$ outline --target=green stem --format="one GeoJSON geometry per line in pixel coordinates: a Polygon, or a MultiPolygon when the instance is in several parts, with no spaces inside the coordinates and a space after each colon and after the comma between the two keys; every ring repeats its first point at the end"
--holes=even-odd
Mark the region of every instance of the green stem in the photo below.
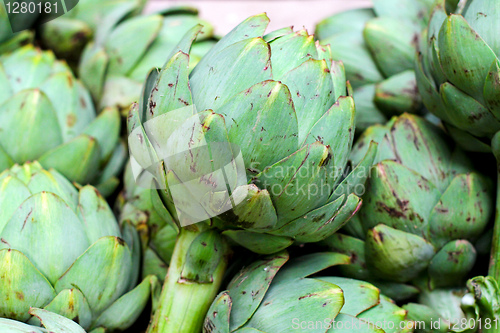
{"type": "Polygon", "coordinates": [[[221,235],[211,229],[203,231],[194,226],[190,228],[181,228],[176,243],[167,276],[164,283],[158,307],[148,329],[147,333],[197,333],[201,332],[204,319],[207,312],[220,287],[227,265],[229,248],[225,243],[221,235]]]}
{"type": "Polygon", "coordinates": [[[500,206],[500,131],[492,138],[492,150],[495,157],[497,161],[497,191],[496,204],[495,221],[491,252],[490,263],[489,275],[493,277],[495,280],[500,281],[500,212],[499,214],[500,206]]]}

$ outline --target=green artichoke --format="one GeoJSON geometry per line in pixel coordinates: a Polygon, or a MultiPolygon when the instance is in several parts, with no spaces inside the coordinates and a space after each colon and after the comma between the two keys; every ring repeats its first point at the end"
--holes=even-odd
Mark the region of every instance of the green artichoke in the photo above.
{"type": "Polygon", "coordinates": [[[377,164],[372,168],[363,199],[364,204],[361,210],[345,228],[347,234],[337,233],[325,242],[333,250],[352,255],[354,264],[343,268],[344,273],[357,278],[386,281],[385,287],[394,292],[383,291],[390,296],[403,298],[416,291],[415,288],[398,284],[413,281],[424,277],[431,290],[438,287],[461,286],[475,263],[476,253],[473,243],[484,231],[493,213],[493,200],[490,180],[475,172],[465,154],[445,136],[444,132],[427,121],[414,115],[406,114],[394,118],[386,125],[375,125],[366,130],[355,145],[351,157],[354,162],[360,159],[371,139],[380,143],[376,159],[377,164]]]}
{"type": "Polygon", "coordinates": [[[398,115],[405,112],[416,113],[422,113],[422,103],[418,93],[414,69],[414,59],[420,33],[428,23],[434,0],[373,0],[373,8],[355,9],[331,16],[318,23],[315,31],[316,37],[321,43],[331,44],[333,58],[344,62],[347,78],[351,83],[355,91],[354,97],[356,104],[356,125],[359,130],[363,130],[372,125],[385,122],[393,115],[398,115]]]}
{"type": "Polygon", "coordinates": [[[288,262],[288,254],[283,252],[256,261],[235,275],[227,289],[218,295],[208,312],[204,324],[204,333],[255,332],[271,333],[290,332],[359,332],[382,333],[413,332],[413,323],[407,319],[407,312],[393,303],[374,286],[363,281],[334,276],[309,276],[329,267],[337,265],[349,264],[349,257],[338,253],[316,253],[292,259],[288,262]]]}
{"type": "MultiPolygon", "coordinates": [[[[426,33],[427,37],[416,62],[418,86],[424,103],[429,110],[442,120],[449,134],[465,149],[480,152],[493,152],[497,160],[497,167],[500,166],[500,95],[500,44],[498,36],[500,17],[500,8],[495,0],[468,0],[463,2],[439,0],[436,4],[426,33]]],[[[469,281],[469,286],[475,298],[482,316],[491,320],[496,320],[496,324],[484,331],[497,332],[499,328],[498,298],[494,296],[498,291],[498,282],[500,278],[500,222],[497,215],[493,237],[489,277],[478,277],[469,281]]],[[[497,212],[500,205],[500,176],[497,185],[497,212]]]]}
{"type": "MultiPolygon", "coordinates": [[[[328,47],[321,47],[305,30],[294,32],[288,28],[262,36],[269,19],[263,14],[248,18],[219,42],[189,74],[187,70],[189,45],[185,45],[169,59],[161,72],[153,71],[147,81],[141,104],[133,105],[129,117],[129,148],[135,165],[141,172],[133,172],[136,177],[163,163],[167,172],[153,173],[161,189],[160,193],[165,207],[163,213],[172,225],[196,223],[196,209],[204,209],[203,220],[214,217],[212,224],[221,229],[230,229],[225,234],[239,244],[257,253],[273,253],[289,246],[293,241],[314,242],[324,239],[343,226],[360,207],[360,198],[354,193],[358,184],[362,185],[368,176],[364,167],[371,165],[377,146],[372,144],[360,166],[351,173],[345,172],[354,134],[354,104],[351,96],[347,96],[342,64],[331,60],[328,47]],[[215,172],[219,164],[238,159],[241,155],[246,169],[226,167],[228,183],[215,172]],[[175,188],[177,184],[195,179],[192,194],[182,192],[182,186],[175,188]],[[182,152],[177,156],[168,156],[186,147],[186,155],[199,154],[185,160],[182,152]],[[205,147],[213,146],[211,159],[204,161],[205,147]],[[231,188],[232,198],[224,197],[226,185],[231,188]],[[200,122],[200,126],[189,130],[194,122],[200,122]],[[210,185],[203,175],[210,174],[210,185]],[[227,147],[235,151],[216,151],[227,147]],[[151,161],[149,154],[159,156],[151,161]],[[240,203],[231,208],[231,202],[240,203]]],[[[193,41],[200,28],[196,28],[187,39],[193,41]]]]}
{"type": "Polygon", "coordinates": [[[103,24],[117,16],[131,16],[139,14],[142,10],[147,0],[79,0],[78,5],[70,11],[58,18],[48,22],[40,26],[40,41],[44,47],[52,50],[58,58],[66,59],[70,64],[74,65],[78,64],[81,53],[86,45],[94,36],[98,26],[103,24]]]}
{"type": "Polygon", "coordinates": [[[496,0],[471,0],[464,2],[465,6],[456,6],[457,1],[449,1],[439,0],[433,11],[428,28],[424,35],[427,36],[416,65],[418,87],[424,103],[428,110],[443,120],[449,133],[460,145],[469,150],[485,152],[491,151],[490,142],[493,135],[500,130],[500,44],[498,36],[500,17],[500,8],[496,0]]]}
{"type": "Polygon", "coordinates": [[[2,89],[0,93],[0,172],[17,163],[38,160],[45,168],[54,168],[70,180],[83,184],[91,183],[99,186],[99,190],[106,195],[112,192],[120,181],[114,176],[119,173],[126,157],[126,148],[119,142],[120,118],[118,110],[111,108],[105,109],[97,116],[89,93],[80,82],[76,80],[65,63],[57,60],[51,52],[41,51],[31,46],[26,46],[14,52],[0,57],[0,85],[2,89]]]}
{"type": "Polygon", "coordinates": [[[197,10],[189,7],[174,7],[153,15],[141,16],[121,21],[121,17],[116,15],[99,30],[95,41],[86,47],[79,66],[80,77],[89,89],[96,103],[101,107],[116,106],[128,112],[130,105],[139,100],[141,88],[148,73],[152,68],[164,66],[165,58],[189,29],[200,23],[205,26],[204,30],[193,47],[195,56],[191,59],[193,64],[201,58],[215,42],[211,39],[213,35],[213,27],[207,22],[203,21],[197,17],[197,10]]]}
{"type": "MultiPolygon", "coordinates": [[[[0,54],[10,52],[15,50],[21,46],[32,42],[34,37],[33,32],[26,30],[17,33],[13,33],[11,27],[7,13],[6,9],[2,3],[0,3],[0,54]]],[[[18,18],[24,18],[21,14],[18,18]]],[[[30,19],[27,16],[26,19],[30,19]]]]}
{"type": "Polygon", "coordinates": [[[111,210],[102,196],[90,184],[78,190],[66,179],[53,169],[45,171],[37,161],[20,166],[16,165],[0,174],[0,273],[0,316],[36,324],[36,319],[30,319],[30,307],[40,307],[77,321],[82,327],[100,332],[103,328],[111,331],[126,329],[135,321],[149,300],[151,288],[156,285],[156,277],[150,276],[136,287],[140,257],[139,239],[132,224],[125,224],[120,228],[111,210]]]}
{"type": "Polygon", "coordinates": [[[266,254],[282,250],[295,242],[316,242],[329,236],[343,226],[360,207],[361,201],[356,192],[364,183],[376,152],[376,144],[371,144],[366,158],[352,171],[346,166],[354,135],[354,102],[348,91],[342,63],[332,61],[329,46],[321,46],[304,30],[296,32],[286,28],[263,35],[270,20],[263,13],[245,20],[215,45],[190,73],[188,66],[190,45],[201,29],[200,25],[191,30],[180,43],[161,71],[151,71],[139,103],[134,105],[129,114],[129,146],[135,179],[143,186],[152,186],[151,200],[156,210],[174,228],[182,227],[174,251],[160,306],[148,332],[172,331],[187,332],[198,330],[196,315],[204,315],[217,291],[226,265],[227,254],[219,249],[225,242],[213,228],[224,231],[224,235],[232,241],[257,253],[266,254]],[[183,322],[163,319],[176,317],[171,311],[191,316],[183,322]],[[192,300],[193,304],[171,306],[178,299],[192,300]],[[203,297],[196,288],[208,287],[203,297]],[[186,278],[193,282],[189,287],[183,282],[186,278]]]}
{"type": "Polygon", "coordinates": [[[0,318],[0,329],[2,333],[43,333],[47,332],[54,333],[85,333],[84,329],[74,322],[66,318],[46,310],[35,308],[30,309],[30,314],[37,317],[41,322],[41,323],[47,330],[34,326],[8,319],[0,318]]]}

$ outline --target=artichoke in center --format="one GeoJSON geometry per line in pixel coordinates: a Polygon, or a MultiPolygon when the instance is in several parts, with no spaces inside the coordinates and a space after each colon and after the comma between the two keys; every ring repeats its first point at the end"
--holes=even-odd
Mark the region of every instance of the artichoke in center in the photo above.
{"type": "Polygon", "coordinates": [[[269,19],[262,13],[249,18],[218,42],[190,73],[188,66],[190,45],[201,28],[197,26],[185,37],[161,71],[154,70],[147,80],[141,102],[133,107],[129,116],[129,145],[136,178],[149,173],[153,175],[163,203],[156,206],[169,219],[183,225],[209,220],[211,225],[226,230],[225,234],[235,242],[257,253],[272,253],[287,247],[295,241],[314,242],[325,238],[343,226],[360,207],[362,201],[355,193],[368,177],[364,165],[370,165],[377,146],[372,144],[362,165],[351,172],[345,172],[354,136],[355,108],[341,62],[332,61],[330,47],[320,45],[306,30],[295,31],[288,27],[264,35],[269,19]]]}

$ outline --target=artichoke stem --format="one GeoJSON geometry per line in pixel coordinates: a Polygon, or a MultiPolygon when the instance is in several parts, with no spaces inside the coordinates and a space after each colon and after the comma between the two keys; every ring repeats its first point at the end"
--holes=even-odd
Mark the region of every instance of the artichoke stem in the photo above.
{"type": "Polygon", "coordinates": [[[181,228],[176,243],[168,272],[164,282],[158,305],[148,329],[147,333],[197,333],[201,332],[204,319],[208,310],[220,287],[227,265],[230,250],[221,235],[213,230],[200,230],[196,224],[187,228],[181,228]]]}
{"type": "Polygon", "coordinates": [[[500,281],[500,211],[499,213],[500,206],[500,132],[497,132],[492,140],[492,150],[494,154],[497,161],[497,195],[496,202],[495,221],[490,262],[489,275],[493,277],[495,280],[500,281]]]}

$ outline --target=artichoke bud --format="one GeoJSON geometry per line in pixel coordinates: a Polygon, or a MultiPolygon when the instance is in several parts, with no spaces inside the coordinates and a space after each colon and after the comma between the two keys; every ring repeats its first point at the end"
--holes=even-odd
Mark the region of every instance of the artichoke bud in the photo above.
{"type": "MultiPolygon", "coordinates": [[[[374,160],[378,163],[372,169],[363,198],[364,204],[356,218],[356,223],[345,228],[346,232],[364,242],[364,261],[369,271],[379,278],[395,282],[409,282],[421,275],[429,274],[431,288],[452,286],[458,284],[469,272],[475,263],[476,253],[472,243],[482,236],[493,212],[492,194],[489,181],[475,172],[466,156],[451,143],[441,130],[417,116],[405,114],[394,118],[385,126],[376,125],[368,129],[355,145],[352,155],[354,162],[363,155],[369,140],[378,141],[380,148],[374,160]]],[[[330,246],[348,251],[342,244],[331,245],[335,240],[330,240],[330,246]]],[[[349,275],[357,276],[364,271],[353,268],[349,275]]]]}
{"type": "Polygon", "coordinates": [[[248,239],[241,232],[229,233],[235,242],[261,253],[283,249],[293,239],[308,242],[320,240],[330,235],[344,225],[359,208],[360,200],[354,192],[362,187],[368,175],[366,169],[375,157],[376,145],[370,145],[366,159],[360,159],[361,166],[351,174],[344,174],[354,135],[354,103],[352,97],[346,96],[347,88],[343,64],[332,60],[330,48],[321,46],[304,30],[293,32],[289,27],[263,36],[268,19],[265,15],[257,15],[246,20],[214,46],[191,72],[189,68],[191,45],[200,31],[200,26],[192,28],[174,50],[160,72],[153,70],[148,77],[139,103],[131,109],[128,120],[129,142],[135,179],[158,189],[165,208],[178,224],[182,226],[218,216],[222,229],[233,228],[248,229],[248,239]],[[254,242],[254,232],[274,234],[268,237],[272,246],[263,247],[254,242]]]}
{"type": "Polygon", "coordinates": [[[436,2],[428,28],[426,49],[422,50],[422,55],[417,59],[416,68],[418,88],[427,109],[443,120],[452,137],[465,149],[484,152],[489,151],[489,141],[500,128],[499,115],[499,104],[498,83],[495,79],[498,75],[498,66],[500,51],[500,45],[498,38],[494,37],[500,12],[493,2],[480,0],[472,0],[467,2],[447,1],[436,2]],[[481,55],[476,60],[475,55],[481,55]]]}
{"type": "Polygon", "coordinates": [[[90,184],[77,189],[56,170],[44,170],[38,161],[21,166],[16,165],[0,174],[0,207],[5,207],[0,218],[0,255],[5,279],[1,279],[0,288],[2,299],[0,309],[1,316],[22,321],[30,320],[30,307],[41,307],[78,321],[86,329],[101,327],[113,330],[122,330],[131,325],[130,319],[138,316],[146,304],[150,294],[151,279],[146,279],[139,289],[134,289],[138,272],[139,256],[139,239],[134,228],[125,223],[121,229],[106,201],[90,184]],[[124,310],[125,316],[118,319],[109,313],[124,310]],[[95,269],[89,270],[90,265],[95,269]]]}

